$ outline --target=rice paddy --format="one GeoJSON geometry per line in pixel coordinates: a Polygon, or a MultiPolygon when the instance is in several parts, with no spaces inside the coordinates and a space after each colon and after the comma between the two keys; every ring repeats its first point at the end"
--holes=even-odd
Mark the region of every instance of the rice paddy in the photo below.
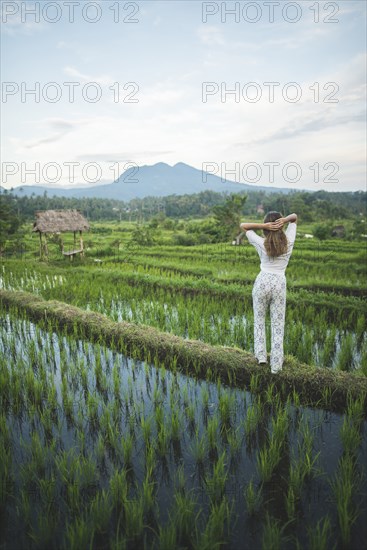
{"type": "Polygon", "coordinates": [[[41,327],[11,312],[3,316],[1,327],[1,462],[2,475],[3,541],[6,548],[46,547],[51,548],[139,548],[204,548],[221,542],[232,548],[267,548],[267,542],[274,530],[287,547],[306,547],[315,535],[314,528],[321,517],[334,527],[327,537],[328,548],[340,538],[347,547],[362,547],[365,534],[366,454],[364,400],[351,400],[344,416],[292,405],[290,397],[285,404],[270,389],[255,398],[248,389],[232,389],[217,381],[199,381],[156,364],[130,359],[108,347],[54,332],[52,323],[46,322],[41,327]]]}
{"type": "Polygon", "coordinates": [[[251,285],[258,270],[248,264],[253,251],[223,250],[214,245],[210,259],[204,258],[201,247],[155,247],[124,258],[104,253],[102,266],[87,260],[73,263],[5,260],[0,267],[0,377],[1,399],[0,430],[1,507],[0,546],[5,549],[121,549],[216,549],[362,549],[367,539],[367,445],[366,430],[367,348],[362,255],[353,245],[339,251],[346,261],[326,263],[322,281],[318,277],[311,243],[303,243],[301,263],[311,269],[297,277],[290,262],[287,299],[284,372],[275,378],[254,362],[251,285]]]}

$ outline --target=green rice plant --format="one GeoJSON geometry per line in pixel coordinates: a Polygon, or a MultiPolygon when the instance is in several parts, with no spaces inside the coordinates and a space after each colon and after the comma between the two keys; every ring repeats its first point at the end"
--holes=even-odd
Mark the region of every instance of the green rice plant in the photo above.
{"type": "Polygon", "coordinates": [[[347,415],[351,421],[356,427],[360,427],[363,421],[365,412],[365,407],[366,395],[362,394],[357,398],[353,398],[352,394],[348,394],[347,401],[347,415]]]}
{"type": "Polygon", "coordinates": [[[92,454],[88,454],[87,456],[81,455],[79,457],[76,470],[76,477],[81,487],[86,487],[90,486],[99,482],[99,472],[97,466],[96,460],[92,454]]]}
{"type": "Polygon", "coordinates": [[[13,486],[13,479],[11,466],[12,464],[12,458],[10,449],[6,449],[3,440],[0,443],[0,505],[4,505],[13,486]]]}
{"type": "Polygon", "coordinates": [[[230,394],[227,390],[221,393],[219,400],[219,410],[222,426],[222,427],[226,427],[230,426],[231,416],[231,409],[233,405],[234,396],[230,394]]]}
{"type": "Polygon", "coordinates": [[[332,492],[335,499],[337,508],[338,520],[342,541],[345,546],[349,543],[351,534],[351,528],[360,513],[353,502],[353,495],[359,481],[357,474],[355,460],[349,453],[342,456],[339,462],[337,471],[334,476],[330,481],[332,492]]]}
{"type": "Polygon", "coordinates": [[[88,381],[88,371],[84,361],[82,361],[80,365],[80,374],[81,384],[84,391],[84,392],[88,392],[88,386],[89,388],[88,381]]]}
{"type": "Polygon", "coordinates": [[[265,389],[265,400],[268,404],[272,404],[276,395],[275,384],[273,383],[269,383],[265,389]]]}
{"type": "Polygon", "coordinates": [[[362,437],[360,433],[359,429],[351,420],[349,416],[345,416],[340,432],[340,436],[344,450],[344,451],[352,454],[356,453],[362,441],[362,437]]]}
{"type": "Polygon", "coordinates": [[[164,425],[164,411],[162,406],[160,405],[156,405],[155,408],[154,413],[157,431],[159,431],[164,425]]]}
{"type": "Polygon", "coordinates": [[[206,458],[208,450],[208,439],[204,436],[199,436],[198,428],[195,433],[195,436],[191,444],[190,449],[191,453],[197,464],[203,464],[206,458]]]}
{"type": "Polygon", "coordinates": [[[112,500],[112,505],[119,510],[123,508],[124,504],[128,499],[128,484],[125,469],[115,469],[109,481],[109,490],[112,500]]]}
{"type": "Polygon", "coordinates": [[[287,408],[285,408],[282,410],[279,408],[276,409],[276,415],[271,418],[272,433],[274,437],[279,443],[283,444],[284,440],[289,428],[289,412],[287,408]]]}
{"type": "Polygon", "coordinates": [[[143,416],[140,423],[141,427],[141,429],[144,441],[146,448],[149,444],[151,439],[152,431],[152,421],[150,417],[144,418],[143,416]]]}
{"type": "Polygon", "coordinates": [[[180,416],[177,410],[174,410],[171,415],[171,424],[170,429],[171,433],[171,437],[173,441],[179,441],[181,437],[181,423],[180,416]]]}
{"type": "Polygon", "coordinates": [[[32,461],[33,466],[35,471],[40,475],[45,472],[46,468],[47,460],[47,455],[43,444],[39,436],[38,432],[33,432],[31,436],[30,446],[30,450],[32,461]]]}
{"type": "Polygon", "coordinates": [[[124,535],[120,535],[120,530],[121,514],[120,516],[117,525],[117,529],[114,537],[109,539],[109,548],[112,550],[127,550],[128,546],[128,542],[125,536],[124,535]]]}
{"type": "Polygon", "coordinates": [[[300,407],[300,398],[299,393],[295,390],[297,389],[293,388],[292,393],[292,401],[294,406],[298,408],[300,407]]]}
{"type": "Polygon", "coordinates": [[[177,528],[175,522],[171,521],[168,525],[163,526],[159,526],[158,539],[156,543],[156,547],[160,550],[171,550],[177,547],[177,528]]]}
{"type": "Polygon", "coordinates": [[[89,516],[92,524],[97,533],[107,533],[109,528],[110,521],[112,512],[112,504],[110,498],[109,492],[102,489],[102,490],[97,493],[92,500],[89,507],[89,516]]]}
{"type": "Polygon", "coordinates": [[[239,452],[241,447],[242,441],[242,439],[240,431],[240,426],[238,426],[238,427],[234,429],[234,428],[229,429],[227,433],[227,440],[232,456],[236,456],[239,452]]]}
{"type": "Polygon", "coordinates": [[[170,440],[171,435],[170,434],[168,427],[166,425],[162,425],[159,430],[157,434],[156,441],[157,450],[159,455],[163,458],[167,453],[169,448],[170,440]]]}
{"type": "Polygon", "coordinates": [[[260,385],[260,374],[252,374],[250,380],[250,392],[253,394],[257,393],[259,391],[260,385]]]}
{"type": "Polygon", "coordinates": [[[272,435],[269,439],[267,446],[259,450],[256,457],[257,461],[257,468],[260,478],[265,482],[269,481],[274,471],[280,460],[281,456],[282,443],[280,442],[272,435]]]}
{"type": "Polygon", "coordinates": [[[130,433],[127,433],[121,438],[122,452],[124,463],[127,467],[132,467],[132,457],[134,442],[133,444],[133,439],[130,433]]]}
{"type": "Polygon", "coordinates": [[[300,422],[299,427],[299,432],[301,436],[302,440],[302,448],[309,450],[307,451],[312,451],[314,439],[314,437],[311,431],[309,421],[308,423],[305,419],[303,422],[300,422]]]}
{"type": "Polygon", "coordinates": [[[227,499],[223,498],[220,503],[212,503],[208,519],[204,531],[199,534],[196,530],[196,539],[192,547],[196,550],[210,550],[225,545],[228,535],[226,531],[226,525],[227,529],[230,523],[231,511],[227,499]]]}
{"type": "Polygon", "coordinates": [[[310,526],[307,528],[308,534],[308,546],[309,550],[335,550],[336,545],[331,546],[330,538],[332,530],[331,527],[331,523],[328,515],[319,520],[315,526],[310,526]]]}
{"type": "Polygon", "coordinates": [[[284,531],[287,526],[289,522],[280,527],[280,521],[272,517],[267,513],[266,514],[265,524],[263,529],[262,546],[262,550],[281,550],[284,546],[286,542],[288,537],[284,537],[284,531]]]}
{"type": "Polygon", "coordinates": [[[246,416],[245,419],[244,424],[245,436],[249,436],[255,432],[257,428],[262,416],[262,412],[258,402],[255,401],[251,406],[247,408],[246,416]]]}
{"type": "Polygon", "coordinates": [[[145,471],[146,475],[152,476],[155,469],[156,463],[156,449],[155,445],[151,442],[146,446],[145,451],[145,471]]]}
{"type": "Polygon", "coordinates": [[[318,460],[320,455],[320,451],[314,456],[312,456],[312,451],[304,448],[303,451],[304,455],[303,453],[302,465],[304,476],[305,478],[309,478],[312,475],[318,472],[317,468],[315,466],[318,460]]]}
{"type": "Polygon", "coordinates": [[[20,492],[19,503],[17,507],[18,512],[21,516],[22,517],[25,524],[25,525],[29,526],[31,522],[31,505],[29,493],[23,487],[20,492]]]}
{"type": "Polygon", "coordinates": [[[303,328],[302,336],[298,340],[296,350],[296,355],[299,361],[309,364],[312,364],[313,360],[312,350],[313,338],[312,331],[306,325],[303,328]]]}
{"type": "Polygon", "coordinates": [[[299,429],[303,442],[298,444],[299,450],[299,458],[297,461],[293,456],[292,462],[293,466],[291,466],[290,475],[292,478],[294,485],[292,485],[297,495],[302,486],[305,479],[317,471],[315,465],[317,462],[320,455],[320,451],[313,456],[313,447],[314,437],[307,422],[300,423],[299,429]]]}
{"type": "Polygon", "coordinates": [[[287,514],[288,519],[291,520],[295,517],[297,497],[294,492],[292,485],[289,485],[287,493],[285,497],[285,506],[287,514]]]}
{"type": "Polygon", "coordinates": [[[77,513],[79,511],[81,504],[81,500],[82,500],[79,483],[76,481],[69,481],[66,485],[66,501],[68,506],[73,513],[77,513]]]}
{"type": "Polygon", "coordinates": [[[190,494],[185,494],[181,491],[176,491],[174,495],[174,517],[179,539],[187,543],[190,541],[195,520],[196,502],[190,494]]]}
{"type": "Polygon", "coordinates": [[[333,326],[327,333],[320,356],[320,366],[327,367],[327,368],[332,366],[333,357],[335,353],[336,341],[336,330],[333,326]]]}
{"type": "Polygon", "coordinates": [[[216,448],[217,450],[218,442],[219,419],[218,416],[213,416],[208,419],[207,426],[207,436],[209,449],[212,453],[216,448]]]}
{"type": "Polygon", "coordinates": [[[57,400],[57,392],[55,384],[53,383],[49,388],[47,392],[47,397],[48,409],[53,412],[56,412],[57,410],[58,405],[57,400]]]}
{"type": "Polygon", "coordinates": [[[80,453],[82,454],[87,451],[86,450],[86,437],[85,433],[82,428],[83,426],[81,419],[79,415],[81,411],[78,411],[78,424],[76,427],[76,440],[77,440],[80,453]]]}
{"type": "Polygon", "coordinates": [[[144,526],[144,504],[141,498],[129,500],[124,504],[125,526],[125,532],[128,538],[134,540],[139,540],[143,534],[144,526]]]}
{"type": "Polygon", "coordinates": [[[355,332],[356,338],[359,343],[362,341],[366,327],[366,323],[365,316],[363,315],[359,315],[357,319],[356,327],[355,328],[355,332]]]}
{"type": "Polygon", "coordinates": [[[181,464],[177,467],[175,479],[176,494],[180,493],[180,492],[184,493],[185,492],[185,488],[186,482],[185,477],[184,466],[181,464]]]}
{"type": "Polygon", "coordinates": [[[78,462],[78,455],[77,457],[73,448],[68,451],[61,451],[55,458],[55,462],[56,470],[59,472],[60,478],[63,483],[72,483],[76,478],[76,474],[78,462]]]}
{"type": "Polygon", "coordinates": [[[186,383],[181,389],[182,402],[185,408],[186,407],[187,407],[189,403],[188,394],[188,388],[186,383]]]}
{"type": "Polygon", "coordinates": [[[52,546],[54,538],[54,534],[57,522],[57,518],[50,514],[45,514],[38,512],[36,519],[35,525],[31,523],[31,530],[30,528],[29,538],[35,543],[36,547],[43,548],[48,548],[52,546]]]}
{"type": "Polygon", "coordinates": [[[349,371],[353,369],[354,361],[354,339],[353,334],[349,333],[345,335],[345,336],[341,344],[340,350],[338,355],[336,364],[336,368],[343,371],[349,371]]]}
{"type": "Polygon", "coordinates": [[[38,483],[40,496],[43,508],[48,514],[51,507],[55,502],[56,498],[56,477],[52,476],[44,479],[38,479],[38,483]]]}
{"type": "Polygon", "coordinates": [[[142,484],[140,493],[142,502],[143,503],[144,511],[147,514],[153,512],[156,502],[156,482],[152,481],[151,478],[150,472],[147,472],[142,484]]]}
{"type": "Polygon", "coordinates": [[[65,375],[62,379],[62,393],[63,407],[64,413],[69,420],[73,420],[73,400],[69,390],[68,383],[66,376],[65,375]]]}
{"type": "Polygon", "coordinates": [[[367,345],[365,342],[362,347],[361,354],[361,358],[360,367],[362,372],[366,377],[367,375],[367,345]]]}
{"type": "Polygon", "coordinates": [[[185,413],[188,420],[190,424],[193,429],[195,428],[195,405],[192,403],[191,403],[185,407],[185,413]]]}
{"type": "Polygon", "coordinates": [[[219,502],[222,498],[225,491],[225,487],[228,476],[228,474],[225,470],[225,462],[226,454],[224,450],[214,465],[212,475],[205,475],[205,481],[207,492],[211,501],[214,502],[219,502]]]}
{"type": "Polygon", "coordinates": [[[322,388],[322,393],[321,404],[323,404],[323,406],[327,408],[330,407],[332,400],[332,391],[330,387],[329,386],[325,386],[327,387],[322,388]]]}
{"type": "Polygon", "coordinates": [[[289,486],[292,490],[293,494],[295,498],[299,498],[304,484],[306,474],[305,470],[301,461],[295,459],[293,455],[289,470],[289,486]]]}
{"type": "Polygon", "coordinates": [[[246,504],[246,508],[249,515],[253,515],[259,511],[262,501],[263,497],[262,496],[262,488],[261,484],[257,490],[254,486],[252,478],[247,484],[243,492],[246,504]]]}
{"type": "Polygon", "coordinates": [[[105,458],[105,451],[106,451],[103,437],[101,433],[99,433],[95,447],[95,455],[98,462],[103,462],[105,458]]]}
{"type": "Polygon", "coordinates": [[[64,545],[64,550],[79,550],[82,548],[89,549],[93,547],[94,531],[94,526],[89,523],[84,517],[77,514],[72,522],[68,523],[66,527],[66,535],[64,545]]]}
{"type": "Polygon", "coordinates": [[[209,392],[207,386],[204,386],[201,391],[201,398],[202,406],[204,411],[208,411],[209,405],[209,392]]]}

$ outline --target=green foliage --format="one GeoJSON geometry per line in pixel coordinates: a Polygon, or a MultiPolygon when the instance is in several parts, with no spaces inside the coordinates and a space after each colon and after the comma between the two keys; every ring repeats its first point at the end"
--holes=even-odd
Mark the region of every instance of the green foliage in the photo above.
{"type": "Polygon", "coordinates": [[[156,241],[154,237],[154,231],[148,225],[136,224],[132,232],[130,239],[130,243],[139,245],[144,246],[150,246],[154,245],[156,241]]]}
{"type": "Polygon", "coordinates": [[[16,198],[6,192],[2,192],[4,193],[0,193],[0,256],[5,248],[6,244],[9,239],[16,234],[21,224],[22,220],[17,210],[18,207],[16,198]]]}
{"type": "Polygon", "coordinates": [[[313,231],[314,236],[320,240],[325,240],[331,236],[331,229],[329,225],[323,224],[318,224],[314,226],[313,231]]]}
{"type": "Polygon", "coordinates": [[[236,194],[233,193],[225,200],[224,204],[218,205],[212,208],[217,228],[217,233],[219,240],[225,240],[232,239],[239,233],[239,226],[243,212],[243,207],[247,199],[247,195],[236,194]]]}

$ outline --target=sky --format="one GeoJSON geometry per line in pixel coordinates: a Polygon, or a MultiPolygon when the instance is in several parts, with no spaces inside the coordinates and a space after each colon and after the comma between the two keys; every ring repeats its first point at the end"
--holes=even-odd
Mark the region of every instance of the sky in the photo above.
{"type": "Polygon", "coordinates": [[[366,191],[366,1],[352,0],[332,2],[310,1],[204,2],[196,0],[96,1],[21,2],[3,0],[1,35],[2,88],[1,109],[1,185],[6,188],[36,184],[67,187],[112,183],[126,168],[163,162],[172,166],[182,162],[233,181],[276,187],[334,191],[366,191]]]}

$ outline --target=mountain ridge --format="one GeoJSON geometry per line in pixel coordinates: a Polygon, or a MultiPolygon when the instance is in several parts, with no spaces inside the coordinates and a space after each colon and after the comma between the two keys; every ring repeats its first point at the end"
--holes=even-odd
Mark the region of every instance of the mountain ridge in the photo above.
{"type": "Polygon", "coordinates": [[[229,180],[222,181],[221,177],[198,169],[183,162],[179,162],[172,166],[163,162],[159,162],[153,165],[146,165],[131,167],[126,170],[115,180],[111,183],[97,184],[72,188],[40,185],[24,185],[13,188],[13,194],[24,196],[29,196],[33,194],[37,196],[42,195],[46,192],[49,197],[57,196],[79,198],[101,198],[128,201],[135,198],[142,198],[150,196],[160,197],[159,196],[192,194],[207,190],[220,192],[263,191],[270,193],[283,193],[287,194],[293,191],[311,191],[304,189],[268,187],[263,185],[240,183],[229,180]],[[207,181],[203,182],[204,173],[207,181]]]}

